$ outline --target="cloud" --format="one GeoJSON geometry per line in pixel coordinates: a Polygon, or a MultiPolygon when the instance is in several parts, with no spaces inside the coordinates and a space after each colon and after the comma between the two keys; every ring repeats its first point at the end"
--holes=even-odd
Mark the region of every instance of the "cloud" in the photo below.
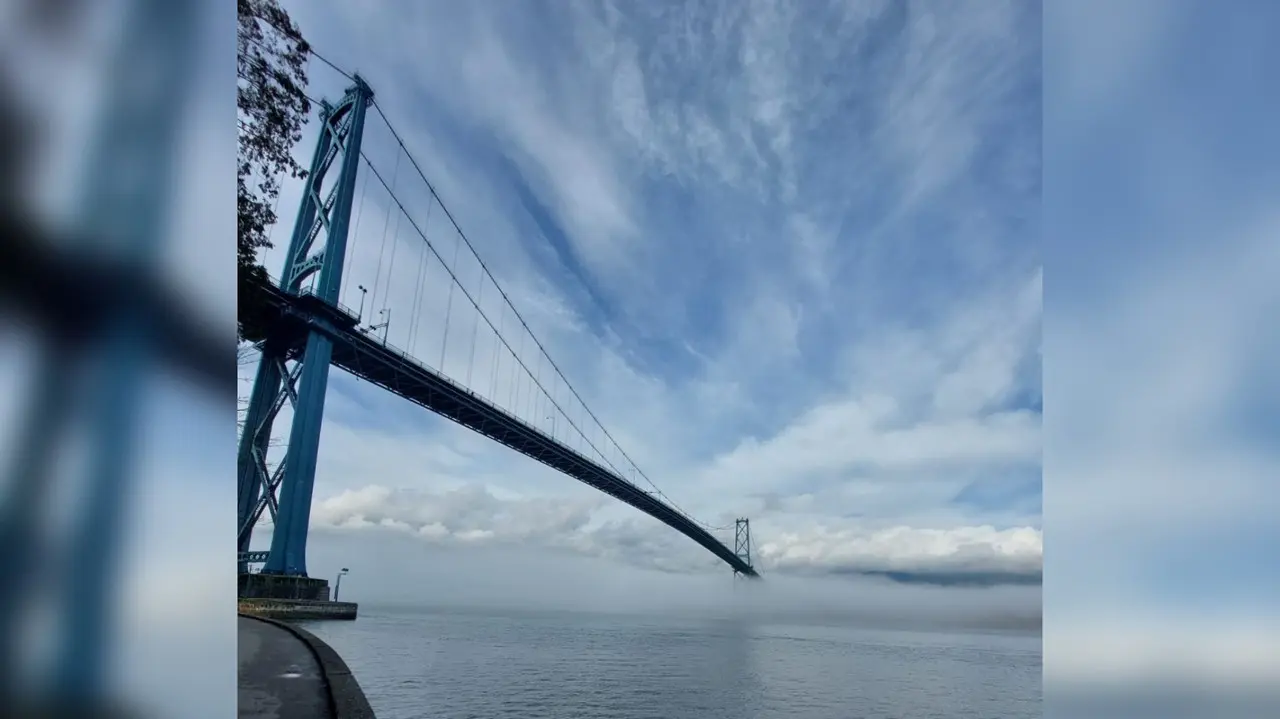
{"type": "MultiPolygon", "coordinates": [[[[988,3],[979,12],[904,3],[759,3],[663,7],[629,3],[563,3],[539,12],[496,3],[362,7],[293,2],[288,9],[325,56],[370,78],[381,105],[531,330],[619,445],[683,509],[714,524],[750,513],[762,561],[778,572],[859,572],[995,578],[1036,576],[1039,551],[1040,339],[1038,11],[1020,3],[988,3]]],[[[438,545],[521,543],[674,571],[699,570],[716,561],[679,535],[532,462],[337,372],[331,378],[314,505],[316,525],[408,533],[438,545]]],[[[470,293],[568,415],[560,418],[451,285],[441,264],[377,188],[358,192],[343,300],[369,317],[390,306],[388,341],[578,447],[611,445],[536,350],[427,193],[376,119],[371,119],[364,148],[433,244],[470,293]]],[[[312,89],[335,95],[346,81],[317,68],[312,89]]],[[[605,459],[631,471],[621,453],[608,447],[605,459]]],[[[288,188],[281,207],[298,202],[297,187],[288,188]]],[[[282,262],[279,247],[264,257],[270,268],[282,262]]]]}
{"type": "MultiPolygon", "coordinates": [[[[672,532],[658,530],[657,522],[646,517],[606,521],[593,520],[593,512],[608,504],[605,496],[591,495],[575,501],[542,497],[499,496],[475,484],[439,493],[372,485],[326,497],[312,508],[313,527],[332,533],[378,530],[406,535],[433,545],[449,547],[538,547],[624,562],[640,568],[684,572],[713,570],[719,562],[672,532]]],[[[789,531],[773,531],[755,545],[753,557],[764,571],[814,575],[849,574],[884,576],[901,581],[944,584],[967,583],[978,584],[1038,582],[1042,541],[1040,530],[1029,528],[998,530],[991,526],[926,529],[898,526],[875,531],[808,525],[789,531]]]]}
{"type": "Polygon", "coordinates": [[[1042,548],[1042,532],[1032,528],[998,530],[990,526],[958,527],[945,530],[899,527],[873,532],[846,529],[831,531],[819,528],[802,534],[784,533],[760,546],[760,557],[775,569],[815,573],[882,575],[909,581],[945,583],[969,581],[976,584],[1014,582],[1020,577],[1028,581],[1039,581],[1042,548]]]}
{"type": "Polygon", "coordinates": [[[341,528],[384,527],[417,534],[428,540],[449,540],[466,542],[492,540],[510,542],[540,541],[549,542],[582,529],[590,519],[590,512],[605,501],[602,497],[590,502],[569,503],[545,498],[519,499],[500,499],[483,488],[472,486],[439,494],[369,485],[359,490],[350,490],[324,500],[313,508],[313,519],[317,524],[341,528]]]}

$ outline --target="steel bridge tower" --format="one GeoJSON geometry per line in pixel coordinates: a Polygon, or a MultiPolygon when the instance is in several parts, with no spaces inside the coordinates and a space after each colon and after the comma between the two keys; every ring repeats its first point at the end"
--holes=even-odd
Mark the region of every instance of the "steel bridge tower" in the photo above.
{"type": "MultiPolygon", "coordinates": [[[[238,449],[238,565],[241,574],[247,573],[251,532],[265,508],[274,518],[274,532],[262,574],[306,578],[306,547],[324,404],[333,346],[332,340],[313,325],[299,337],[282,330],[270,334],[261,344],[261,356],[238,449]],[[273,474],[265,462],[273,422],[286,400],[292,404],[293,414],[286,454],[273,474]]],[[[336,107],[323,101],[320,114],[321,126],[280,279],[281,290],[292,295],[312,295],[326,306],[337,306],[367,107],[374,96],[368,85],[357,75],[336,107]]]]}
{"type": "MultiPolygon", "coordinates": [[[[737,518],[735,522],[734,554],[741,559],[748,567],[752,567],[751,554],[751,539],[749,519],[745,518],[737,518]]],[[[735,581],[741,574],[736,568],[733,573],[735,581]]]]}

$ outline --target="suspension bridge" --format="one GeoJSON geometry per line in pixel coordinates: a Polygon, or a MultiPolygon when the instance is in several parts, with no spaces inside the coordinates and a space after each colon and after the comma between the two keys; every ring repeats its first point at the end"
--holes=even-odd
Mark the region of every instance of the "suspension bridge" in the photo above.
{"type": "Polygon", "coordinates": [[[736,576],[758,577],[751,558],[749,520],[739,519],[727,527],[713,527],[692,517],[662,492],[634,462],[574,388],[451,213],[362,78],[325,61],[351,83],[337,103],[318,102],[320,128],[280,275],[256,280],[239,298],[242,335],[260,353],[243,425],[238,454],[238,567],[243,578],[251,565],[262,564],[260,575],[307,578],[306,550],[325,399],[331,366],[416,404],[640,510],[696,542],[728,565],[736,576]],[[253,531],[268,520],[273,524],[269,550],[251,551],[253,531]],[[374,118],[389,135],[381,145],[366,142],[366,129],[374,118]],[[290,415],[287,443],[273,441],[273,427],[290,415]],[[712,532],[731,529],[735,532],[732,548],[712,532]],[[351,275],[364,279],[352,288],[351,275]]]}

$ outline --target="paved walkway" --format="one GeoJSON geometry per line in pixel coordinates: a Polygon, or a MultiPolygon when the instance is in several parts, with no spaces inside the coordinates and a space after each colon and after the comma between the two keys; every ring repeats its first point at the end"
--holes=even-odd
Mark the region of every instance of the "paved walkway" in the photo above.
{"type": "Polygon", "coordinates": [[[288,630],[274,624],[242,616],[238,620],[238,699],[239,707],[238,716],[242,719],[326,719],[334,716],[330,703],[328,682],[320,665],[308,644],[288,630]]]}

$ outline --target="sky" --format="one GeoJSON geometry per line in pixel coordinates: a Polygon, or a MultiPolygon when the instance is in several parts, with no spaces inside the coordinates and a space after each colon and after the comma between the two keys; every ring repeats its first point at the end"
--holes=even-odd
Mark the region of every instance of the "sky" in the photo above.
{"type": "MultiPolygon", "coordinates": [[[[1038,585],[1041,568],[1040,16],[1032,3],[983,3],[979,9],[905,3],[386,3],[375,6],[309,2],[284,5],[323,57],[361,75],[469,240],[573,387],[643,473],[681,508],[715,526],[750,517],[756,560],[766,574],[888,577],[903,582],[1038,585]]],[[[518,546],[678,573],[718,572],[717,560],[678,533],[604,495],[337,370],[331,375],[312,512],[313,539],[399,532],[416,536],[423,554],[467,547],[518,546]]],[[[439,266],[375,180],[358,180],[342,302],[368,316],[390,305],[389,342],[421,358],[490,398],[513,394],[482,332],[474,356],[467,351],[470,315],[459,315],[439,266]],[[441,341],[445,316],[453,323],[449,344],[441,341]]],[[[409,213],[497,324],[515,326],[466,253],[453,265],[455,236],[372,109],[363,149],[409,213]]],[[[278,275],[299,190],[290,186],[279,203],[285,224],[263,261],[278,275]]],[[[312,96],[337,98],[348,81],[313,59],[312,96]]],[[[314,139],[314,124],[296,152],[305,165],[314,139]]],[[[516,412],[546,427],[547,409],[516,412]]],[[[241,394],[248,395],[252,364],[242,367],[241,394]]]]}

